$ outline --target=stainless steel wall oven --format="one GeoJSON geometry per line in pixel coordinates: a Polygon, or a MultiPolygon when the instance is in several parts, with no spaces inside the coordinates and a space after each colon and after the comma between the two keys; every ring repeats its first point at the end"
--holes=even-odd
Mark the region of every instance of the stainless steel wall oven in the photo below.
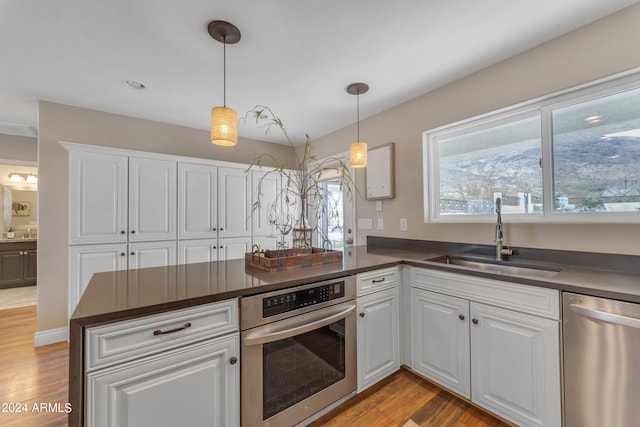
{"type": "Polygon", "coordinates": [[[242,425],[247,427],[264,426],[292,426],[356,390],[357,376],[356,356],[355,277],[346,277],[247,297],[241,300],[241,349],[242,425]]]}

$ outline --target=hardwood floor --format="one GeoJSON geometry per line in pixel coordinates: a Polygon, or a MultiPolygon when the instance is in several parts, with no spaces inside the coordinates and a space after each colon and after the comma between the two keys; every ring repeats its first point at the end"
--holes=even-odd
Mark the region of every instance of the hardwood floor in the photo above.
{"type": "MultiPolygon", "coordinates": [[[[0,330],[0,405],[0,427],[61,427],[67,425],[67,415],[64,411],[68,398],[68,343],[62,343],[34,348],[33,342],[36,326],[36,310],[35,306],[0,311],[2,326],[0,330]],[[6,412],[16,408],[26,408],[26,412],[6,412]]],[[[426,426],[445,427],[449,426],[464,427],[500,427],[508,425],[437,387],[402,369],[392,376],[352,399],[316,421],[309,427],[407,427],[426,426]]]]}
{"type": "Polygon", "coordinates": [[[509,425],[447,392],[405,370],[400,370],[395,374],[350,400],[308,426],[311,427],[422,427],[426,426],[441,427],[505,427],[509,425]]]}
{"type": "Polygon", "coordinates": [[[0,320],[2,324],[0,331],[0,406],[0,426],[6,427],[13,426],[55,427],[67,425],[67,415],[64,411],[68,398],[68,343],[60,343],[34,348],[33,341],[36,329],[36,306],[29,306],[0,311],[0,320]]]}

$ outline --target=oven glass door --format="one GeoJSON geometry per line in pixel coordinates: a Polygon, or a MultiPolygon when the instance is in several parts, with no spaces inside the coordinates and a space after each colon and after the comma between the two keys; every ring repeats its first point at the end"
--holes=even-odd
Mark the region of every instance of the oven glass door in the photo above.
{"type": "Polygon", "coordinates": [[[278,321],[242,332],[242,426],[275,426],[294,425],[350,393],[355,391],[357,380],[355,303],[351,301],[278,321]]]}
{"type": "Polygon", "coordinates": [[[328,325],[300,335],[263,344],[263,420],[268,418],[294,405],[345,378],[346,359],[345,332],[345,320],[343,319],[328,325]]]}

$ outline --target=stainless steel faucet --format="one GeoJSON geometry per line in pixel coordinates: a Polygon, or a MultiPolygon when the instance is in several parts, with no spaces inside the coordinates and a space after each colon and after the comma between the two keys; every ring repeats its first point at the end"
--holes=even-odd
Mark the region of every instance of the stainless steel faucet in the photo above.
{"type": "Polygon", "coordinates": [[[506,245],[504,245],[504,235],[502,226],[501,209],[502,200],[499,196],[495,201],[497,220],[495,232],[496,254],[496,260],[503,261],[505,256],[513,255],[513,251],[506,245]]]}

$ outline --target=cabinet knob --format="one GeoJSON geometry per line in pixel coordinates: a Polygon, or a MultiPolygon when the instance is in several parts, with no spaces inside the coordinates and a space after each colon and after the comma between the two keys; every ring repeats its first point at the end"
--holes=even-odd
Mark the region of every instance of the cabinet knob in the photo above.
{"type": "Polygon", "coordinates": [[[130,254],[131,255],[135,255],[135,252],[132,251],[130,254]]]}
{"type": "Polygon", "coordinates": [[[213,249],[217,249],[217,246],[213,246],[213,249]]]}
{"type": "Polygon", "coordinates": [[[127,254],[125,252],[121,252],[120,254],[121,256],[125,256],[127,254]]]}
{"type": "Polygon", "coordinates": [[[229,362],[231,365],[235,365],[236,364],[238,360],[237,357],[231,357],[229,361],[229,362]]]}
{"type": "Polygon", "coordinates": [[[476,325],[479,323],[478,319],[474,319],[476,318],[472,319],[472,323],[476,325]]]}
{"type": "Polygon", "coordinates": [[[217,231],[217,228],[215,227],[211,229],[213,230],[211,231],[217,231]]]}
{"type": "Polygon", "coordinates": [[[135,230],[131,230],[131,234],[135,234],[135,230]]]}
{"type": "Polygon", "coordinates": [[[220,227],[220,231],[223,231],[225,229],[221,228],[220,227]]]}
{"type": "Polygon", "coordinates": [[[462,314],[461,314],[458,316],[460,320],[464,320],[465,318],[466,317],[462,314]]]}
{"type": "Polygon", "coordinates": [[[360,312],[359,315],[362,319],[363,318],[365,317],[365,313],[364,312],[360,312]]]}
{"type": "Polygon", "coordinates": [[[126,233],[125,230],[121,230],[120,234],[125,234],[126,233]]]}
{"type": "Polygon", "coordinates": [[[222,245],[220,245],[220,249],[224,248],[224,246],[222,245]]]}

